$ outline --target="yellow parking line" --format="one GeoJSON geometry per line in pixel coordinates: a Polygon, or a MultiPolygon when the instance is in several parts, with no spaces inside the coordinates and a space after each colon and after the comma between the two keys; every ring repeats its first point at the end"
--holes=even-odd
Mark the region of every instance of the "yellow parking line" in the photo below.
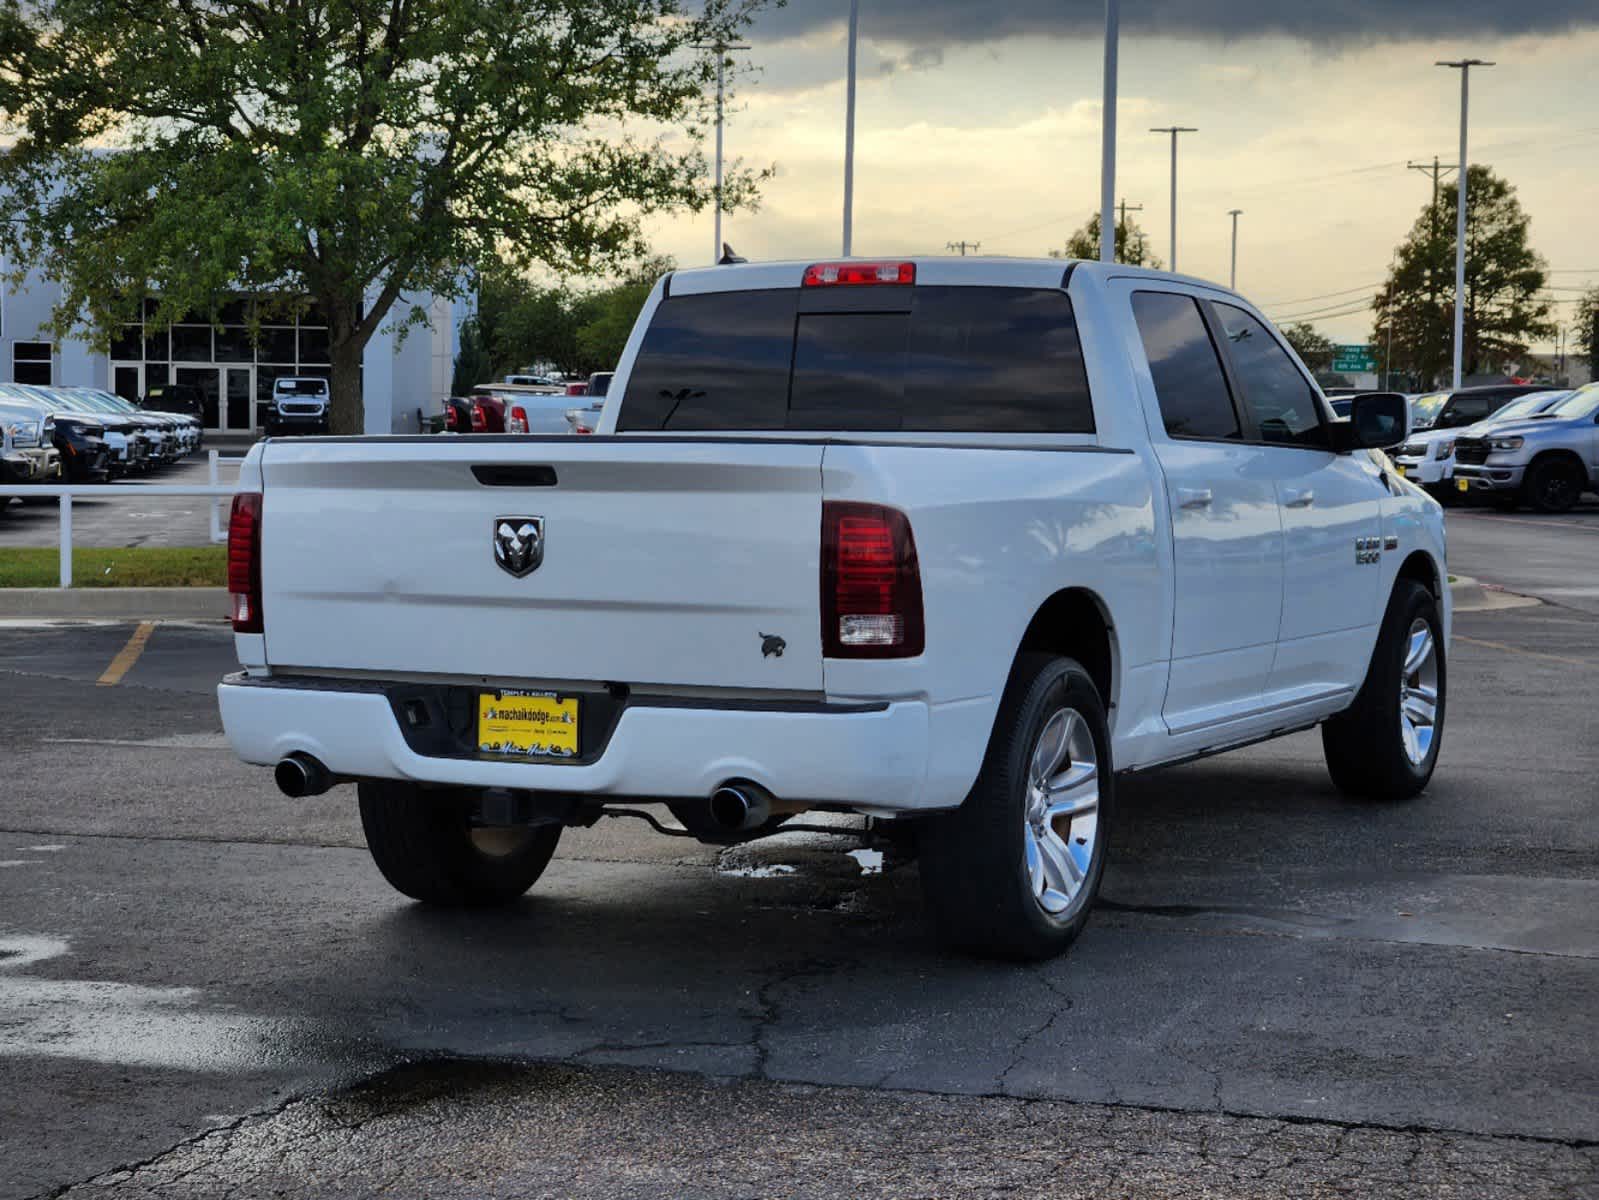
{"type": "Polygon", "coordinates": [[[98,686],[112,686],[118,684],[139,659],[156,626],[156,622],[141,622],[127,642],[114,658],[97,681],[98,686]]]}
{"type": "Polygon", "coordinates": [[[1497,642],[1467,636],[1456,633],[1453,639],[1475,645],[1566,664],[1584,667],[1594,665],[1591,661],[1534,651],[1497,642]]]}

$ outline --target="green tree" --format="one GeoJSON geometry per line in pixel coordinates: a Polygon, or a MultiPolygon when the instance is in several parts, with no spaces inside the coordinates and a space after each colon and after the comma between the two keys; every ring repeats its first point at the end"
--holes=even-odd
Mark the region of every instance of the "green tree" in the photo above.
{"type": "Polygon", "coordinates": [[[1578,304],[1578,312],[1575,319],[1576,344],[1580,352],[1588,356],[1589,368],[1592,377],[1599,378],[1599,286],[1595,286],[1583,295],[1578,304]]]}
{"type": "Polygon", "coordinates": [[[1335,342],[1319,333],[1308,322],[1298,322],[1279,329],[1284,337],[1295,350],[1304,364],[1314,373],[1330,370],[1335,352],[1335,342]]]}
{"type": "MultiPolygon", "coordinates": [[[[1147,235],[1134,219],[1124,218],[1117,223],[1114,242],[1115,261],[1123,264],[1159,269],[1162,265],[1161,260],[1152,252],[1147,235]]],[[[1100,252],[1101,220],[1099,213],[1094,213],[1085,224],[1068,238],[1064,251],[1050,251],[1050,257],[1086,260],[1097,260],[1100,252]]]]}
{"type": "MultiPolygon", "coordinates": [[[[640,256],[642,217],[712,202],[701,144],[710,114],[707,84],[717,69],[712,43],[737,40],[759,0],[174,0],[6,0],[0,7],[0,111],[15,140],[0,156],[0,241],[13,282],[35,268],[62,287],[55,332],[85,329],[103,345],[153,291],[158,325],[189,311],[215,316],[235,292],[299,296],[325,311],[330,322],[334,429],[361,430],[361,352],[386,320],[403,330],[424,316],[406,296],[461,294],[470,264],[501,256],[514,268],[590,273],[640,256]]],[[[738,167],[723,186],[726,208],[752,204],[759,175],[738,167]]]]}
{"type": "Polygon", "coordinates": [[[492,370],[492,364],[476,319],[469,319],[461,325],[459,349],[453,364],[451,388],[452,395],[464,395],[476,384],[484,381],[492,370]]]}
{"type": "MultiPolygon", "coordinates": [[[[1547,264],[1529,245],[1529,221],[1511,185],[1484,166],[1471,166],[1468,178],[1463,373],[1475,375],[1526,355],[1529,342],[1553,336],[1549,303],[1539,295],[1547,280],[1547,264]]],[[[1393,367],[1433,381],[1446,377],[1452,361],[1454,268],[1457,195],[1453,187],[1442,192],[1435,212],[1432,204],[1425,205],[1405,240],[1398,247],[1386,282],[1374,298],[1374,343],[1385,341],[1392,321],[1393,367]]]]}

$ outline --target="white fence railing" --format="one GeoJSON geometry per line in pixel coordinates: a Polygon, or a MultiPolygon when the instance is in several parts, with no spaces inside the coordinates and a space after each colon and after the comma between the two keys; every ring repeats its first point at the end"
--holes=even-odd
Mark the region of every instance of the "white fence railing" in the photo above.
{"type": "Polygon", "coordinates": [[[213,543],[225,540],[221,517],[222,502],[230,500],[237,490],[236,484],[220,484],[218,468],[220,462],[241,462],[242,458],[221,458],[216,450],[209,452],[209,485],[121,484],[26,485],[5,486],[3,496],[59,498],[59,588],[71,588],[72,582],[73,498],[80,497],[95,499],[118,497],[183,496],[210,498],[209,535],[213,543]]]}

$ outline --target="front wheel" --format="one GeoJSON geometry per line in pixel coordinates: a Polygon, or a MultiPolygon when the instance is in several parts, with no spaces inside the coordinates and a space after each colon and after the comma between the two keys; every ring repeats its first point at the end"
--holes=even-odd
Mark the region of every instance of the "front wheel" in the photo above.
{"type": "Polygon", "coordinates": [[[1440,750],[1447,698],[1447,663],[1437,602],[1431,591],[1413,580],[1401,579],[1395,585],[1363,686],[1351,707],[1322,725],[1324,753],[1333,783],[1346,793],[1384,800],[1403,800],[1420,793],[1431,779],[1440,750]]]}
{"type": "Polygon", "coordinates": [[[466,789],[429,789],[394,781],[365,781],[358,784],[359,808],[369,850],[382,875],[397,891],[425,903],[453,907],[483,907],[509,904],[525,893],[543,873],[553,854],[562,832],[560,825],[487,829],[472,825],[474,794],[466,789]]]}
{"type": "Polygon", "coordinates": [[[1575,462],[1560,458],[1549,458],[1534,464],[1528,473],[1523,485],[1527,502],[1537,511],[1543,513],[1564,513],[1576,505],[1586,482],[1583,469],[1575,462]]]}
{"type": "Polygon", "coordinates": [[[1075,660],[1045,655],[1027,655],[1018,660],[1004,694],[979,778],[961,808],[928,818],[920,833],[920,866],[926,903],[942,941],[978,955],[1018,959],[1046,959],[1066,950],[1086,925],[1103,873],[1114,787],[1108,730],[1103,703],[1091,678],[1075,660]]]}

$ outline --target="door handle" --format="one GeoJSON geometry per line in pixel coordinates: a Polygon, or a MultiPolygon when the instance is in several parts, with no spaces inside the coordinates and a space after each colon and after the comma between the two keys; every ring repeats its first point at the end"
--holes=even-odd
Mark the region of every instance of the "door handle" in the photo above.
{"type": "Polygon", "coordinates": [[[1178,487],[1176,491],[1179,507],[1183,509],[1195,509],[1207,507],[1212,503],[1212,491],[1208,488],[1190,488],[1178,487]]]}
{"type": "Polygon", "coordinates": [[[1284,503],[1286,507],[1295,508],[1308,507],[1314,502],[1314,491],[1308,487],[1302,489],[1285,489],[1284,496],[1284,503]]]}

